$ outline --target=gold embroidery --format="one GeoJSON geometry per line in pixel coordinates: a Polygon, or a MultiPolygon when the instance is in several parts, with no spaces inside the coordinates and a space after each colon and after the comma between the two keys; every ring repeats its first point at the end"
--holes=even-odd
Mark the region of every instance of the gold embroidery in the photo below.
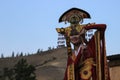
{"type": "MultiPolygon", "coordinates": [[[[71,30],[72,30],[70,26],[66,28],[65,29],[65,33],[67,33],[67,36],[70,36],[71,30]]],[[[85,25],[77,25],[76,28],[76,29],[79,33],[83,28],[85,25]]]]}
{"type": "Polygon", "coordinates": [[[69,65],[68,68],[67,74],[68,76],[68,80],[75,80],[74,71],[74,64],[73,63],[69,65]]]}
{"type": "Polygon", "coordinates": [[[80,71],[80,75],[82,79],[89,79],[91,77],[92,73],[91,71],[92,67],[90,66],[86,66],[85,68],[80,71]]]}
{"type": "Polygon", "coordinates": [[[72,58],[74,62],[76,58],[76,57],[75,53],[72,53],[72,58]]]}
{"type": "Polygon", "coordinates": [[[95,65],[93,59],[94,58],[89,58],[87,59],[83,62],[85,65],[95,65]]]}
{"type": "Polygon", "coordinates": [[[82,79],[89,79],[90,78],[92,74],[91,70],[93,65],[95,66],[93,59],[94,58],[89,58],[87,59],[83,62],[83,66],[84,65],[80,70],[80,75],[82,79]]]}

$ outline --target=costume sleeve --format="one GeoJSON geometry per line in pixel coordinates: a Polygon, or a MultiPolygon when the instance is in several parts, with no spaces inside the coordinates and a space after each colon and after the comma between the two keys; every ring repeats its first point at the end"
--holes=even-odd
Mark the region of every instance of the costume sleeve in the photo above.
{"type": "Polygon", "coordinates": [[[106,24],[90,24],[83,27],[87,30],[92,29],[97,29],[101,31],[104,31],[106,28],[106,24]]]}
{"type": "Polygon", "coordinates": [[[100,39],[103,39],[104,37],[104,33],[106,29],[106,24],[90,24],[83,27],[87,30],[94,29],[98,29],[96,30],[100,31],[100,39]]]}

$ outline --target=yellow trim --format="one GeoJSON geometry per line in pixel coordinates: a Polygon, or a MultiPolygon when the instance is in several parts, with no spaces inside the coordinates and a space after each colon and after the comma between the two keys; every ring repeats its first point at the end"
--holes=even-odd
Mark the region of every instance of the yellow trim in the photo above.
{"type": "Polygon", "coordinates": [[[95,34],[95,45],[96,49],[95,47],[96,51],[96,70],[97,76],[97,80],[102,80],[102,76],[101,73],[102,75],[101,70],[101,61],[100,63],[101,59],[101,57],[100,53],[101,55],[100,50],[100,32],[98,30],[95,34]]]}
{"type": "Polygon", "coordinates": [[[74,62],[76,58],[76,57],[75,53],[72,53],[72,58],[74,62]]]}
{"type": "Polygon", "coordinates": [[[74,63],[73,63],[69,65],[68,68],[67,74],[68,76],[68,80],[75,80],[74,71],[74,63]]]}

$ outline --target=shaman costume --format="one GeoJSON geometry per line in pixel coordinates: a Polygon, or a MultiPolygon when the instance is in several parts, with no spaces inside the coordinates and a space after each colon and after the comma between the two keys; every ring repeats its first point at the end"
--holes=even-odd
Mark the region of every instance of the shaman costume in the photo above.
{"type": "Polygon", "coordinates": [[[104,24],[86,24],[82,25],[78,23],[84,20],[82,19],[85,18],[90,18],[90,16],[86,11],[76,8],[72,8],[63,14],[60,18],[59,22],[64,21],[66,22],[67,21],[71,23],[72,24],[68,27],[64,28],[57,28],[57,32],[63,34],[65,36],[66,40],[67,47],[68,53],[67,67],[66,70],[64,80],[110,80],[106,57],[105,42],[104,31],[105,33],[106,25],[104,24]],[[92,30],[90,29],[95,29],[95,31],[91,38],[88,40],[87,41],[85,35],[88,30],[92,30]],[[72,51],[71,47],[71,43],[72,43],[74,47],[74,51],[72,51]]]}

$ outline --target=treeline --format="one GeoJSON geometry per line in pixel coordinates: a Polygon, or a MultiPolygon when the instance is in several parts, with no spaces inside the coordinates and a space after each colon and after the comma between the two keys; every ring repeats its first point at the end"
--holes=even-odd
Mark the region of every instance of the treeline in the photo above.
{"type": "Polygon", "coordinates": [[[13,51],[11,56],[4,56],[3,52],[1,55],[1,58],[9,58],[7,57],[11,58],[24,56],[28,56],[32,54],[33,53],[27,53],[19,52],[21,53],[18,52],[16,53],[13,51]]]}
{"type": "Polygon", "coordinates": [[[10,69],[6,67],[6,68],[3,69],[3,71],[1,71],[0,78],[0,80],[36,80],[35,69],[35,67],[34,66],[27,63],[27,60],[22,58],[22,59],[18,61],[18,63],[14,65],[14,67],[10,69]]]}
{"type": "MultiPolygon", "coordinates": [[[[22,52],[18,53],[20,52],[16,53],[13,51],[11,56],[8,57],[12,58],[17,57],[27,56],[35,54],[40,54],[44,52],[46,52],[42,50],[44,49],[39,49],[34,53],[24,53],[22,52]]],[[[48,50],[45,51],[50,51],[56,49],[53,47],[48,47],[48,50]]],[[[6,58],[2,52],[0,59],[1,58],[6,58]]]]}

